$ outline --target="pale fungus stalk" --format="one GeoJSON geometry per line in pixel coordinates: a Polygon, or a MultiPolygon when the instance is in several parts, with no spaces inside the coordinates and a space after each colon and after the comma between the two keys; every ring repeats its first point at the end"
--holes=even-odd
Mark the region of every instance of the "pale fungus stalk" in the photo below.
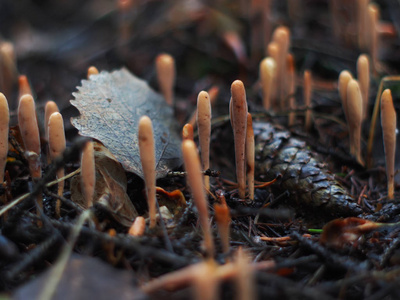
{"type": "Polygon", "coordinates": [[[247,179],[249,194],[249,198],[254,201],[254,182],[255,160],[255,150],[254,133],[252,123],[252,117],[250,113],[247,113],[247,123],[246,146],[246,150],[247,172],[247,179]]]}
{"type": "MultiPolygon", "coordinates": [[[[35,103],[32,96],[28,94],[26,94],[21,97],[19,104],[18,111],[18,122],[29,166],[30,173],[33,181],[38,181],[41,177],[41,171],[40,156],[41,152],[40,147],[40,139],[38,126],[36,116],[35,103]]],[[[43,208],[41,193],[37,198],[38,207],[43,208]]]]}
{"type": "Polygon", "coordinates": [[[288,123],[289,127],[294,125],[296,117],[296,113],[294,112],[296,109],[296,101],[295,94],[296,90],[295,75],[295,67],[294,58],[292,54],[288,54],[287,57],[287,64],[288,68],[287,73],[287,85],[289,100],[289,109],[290,111],[288,119],[288,123]]]}
{"type": "Polygon", "coordinates": [[[199,219],[204,235],[204,243],[207,255],[210,258],[214,256],[214,244],[210,227],[209,220],[208,203],[203,185],[203,177],[201,172],[201,168],[200,161],[198,153],[196,146],[192,140],[187,139],[183,141],[182,146],[182,150],[185,168],[187,173],[187,178],[189,185],[191,189],[192,196],[199,215],[199,219]]]}
{"type": "Polygon", "coordinates": [[[36,179],[41,177],[40,154],[41,154],[40,147],[40,139],[38,126],[36,117],[35,104],[32,95],[26,94],[21,97],[18,109],[18,123],[20,128],[21,134],[28,159],[31,176],[36,179]]]}
{"type": "Polygon", "coordinates": [[[368,6],[368,28],[367,32],[369,32],[369,38],[367,42],[367,44],[369,51],[374,72],[377,68],[378,56],[377,58],[378,46],[378,31],[377,27],[379,19],[379,13],[380,15],[379,9],[377,5],[371,2],[368,6]]]}
{"type": "Polygon", "coordinates": [[[86,143],[85,147],[83,148],[81,158],[81,186],[85,201],[86,201],[86,207],[89,208],[93,205],[93,200],[95,188],[96,177],[95,172],[96,172],[95,168],[94,149],[93,142],[90,141],[86,143]]]}
{"type": "MultiPolygon", "coordinates": [[[[59,111],[57,104],[53,101],[47,101],[45,107],[45,120],[44,124],[45,134],[45,138],[48,142],[49,140],[48,131],[48,127],[50,116],[54,113],[59,111]]],[[[50,164],[51,160],[51,156],[49,155],[47,157],[47,164],[50,164]]],[[[47,148],[49,153],[49,148],[47,148]]]]}
{"type": "Polygon", "coordinates": [[[206,261],[206,262],[198,264],[196,269],[194,273],[195,274],[193,282],[193,293],[194,299],[199,300],[215,300],[219,299],[218,294],[218,290],[220,279],[215,276],[216,264],[212,261],[206,261]]]}
{"type": "Polygon", "coordinates": [[[273,78],[273,85],[272,83],[273,88],[271,90],[271,100],[272,107],[274,110],[278,110],[279,106],[278,99],[279,94],[278,94],[280,82],[279,79],[279,72],[278,74],[279,67],[278,62],[280,58],[280,52],[281,50],[279,44],[273,41],[268,44],[267,51],[267,55],[272,58],[275,62],[275,70],[273,78]]]}
{"type": "Polygon", "coordinates": [[[4,94],[0,93],[0,183],[1,185],[4,181],[4,176],[7,159],[8,151],[8,145],[9,123],[9,109],[7,100],[4,94]]]}
{"type": "Polygon", "coordinates": [[[15,82],[17,78],[17,72],[18,74],[17,67],[16,58],[14,46],[11,42],[6,42],[4,41],[0,43],[0,84],[1,90],[7,97],[11,97],[12,89],[15,82]]]}
{"type": "Polygon", "coordinates": [[[366,49],[367,45],[368,33],[368,4],[370,0],[357,0],[357,14],[358,12],[357,18],[358,40],[358,44],[360,49],[366,49]]]}
{"type": "Polygon", "coordinates": [[[173,105],[174,96],[175,74],[176,73],[175,68],[175,61],[173,57],[168,54],[164,53],[157,56],[156,61],[156,68],[157,76],[159,87],[167,103],[171,106],[173,105]]]}
{"type": "Polygon", "coordinates": [[[311,107],[312,89],[312,81],[311,72],[307,69],[304,73],[304,81],[303,92],[304,102],[306,107],[305,122],[305,129],[306,131],[310,131],[312,122],[312,111],[311,107]]]}
{"type": "Polygon", "coordinates": [[[254,283],[254,271],[251,264],[249,257],[245,254],[242,248],[240,247],[237,252],[235,258],[235,264],[237,269],[236,276],[236,287],[237,287],[236,291],[237,293],[235,299],[238,300],[249,300],[256,299],[254,283]]]}
{"type": "Polygon", "coordinates": [[[396,127],[397,119],[396,114],[393,103],[391,92],[388,88],[382,93],[381,100],[381,120],[383,135],[385,153],[386,167],[387,179],[388,199],[394,199],[394,173],[395,161],[396,139],[396,127]]]}
{"type": "Polygon", "coordinates": [[[245,198],[246,180],[246,170],[245,153],[245,149],[247,126],[247,112],[248,112],[245,88],[243,84],[240,80],[237,80],[232,83],[231,88],[231,122],[233,129],[234,135],[235,151],[236,169],[237,183],[238,181],[239,198],[243,199],[245,198]]]}
{"type": "Polygon", "coordinates": [[[269,111],[271,107],[271,101],[273,86],[273,84],[276,72],[276,64],[275,60],[271,57],[267,57],[262,60],[259,67],[260,79],[261,86],[262,90],[263,102],[263,106],[265,110],[269,111]]]}
{"type": "Polygon", "coordinates": [[[183,140],[188,139],[194,140],[194,133],[193,126],[191,124],[187,123],[188,124],[185,124],[182,130],[182,138],[183,140]]]}
{"type": "Polygon", "coordinates": [[[155,171],[156,167],[155,158],[155,146],[154,142],[152,122],[148,116],[144,116],[139,119],[138,133],[139,147],[140,157],[144,179],[146,187],[147,202],[149,209],[149,215],[150,221],[149,228],[151,229],[156,226],[156,175],[155,171]]]}
{"type": "Polygon", "coordinates": [[[349,118],[347,108],[347,87],[350,80],[353,79],[353,78],[350,72],[346,70],[344,70],[340,73],[338,81],[338,88],[339,94],[344,112],[347,123],[349,118]]]}
{"type": "MultiPolygon", "coordinates": [[[[214,104],[218,97],[219,93],[219,88],[216,86],[212,86],[208,91],[211,106],[212,108],[214,104]]],[[[191,116],[188,122],[187,123],[191,125],[192,125],[193,128],[196,128],[197,124],[197,106],[196,109],[191,116]]]]}
{"type": "MultiPolygon", "coordinates": [[[[210,97],[208,93],[204,91],[199,93],[197,101],[197,121],[198,127],[199,141],[201,153],[201,159],[202,167],[203,171],[209,169],[210,147],[211,125],[211,110],[210,97]]],[[[210,186],[209,181],[209,177],[205,175],[204,181],[206,190],[209,190],[210,186]]]]}
{"type": "Polygon", "coordinates": [[[47,141],[49,137],[48,134],[48,127],[50,116],[54,113],[59,112],[59,109],[57,105],[54,101],[47,101],[45,107],[45,120],[44,124],[45,132],[45,137],[47,141]]]}
{"type": "Polygon", "coordinates": [[[141,236],[143,235],[145,231],[146,225],[145,219],[141,216],[137,216],[132,224],[132,225],[129,229],[128,234],[131,236],[141,236]]]}
{"type": "Polygon", "coordinates": [[[32,91],[30,85],[26,76],[25,75],[21,75],[18,77],[19,91],[19,100],[23,95],[27,94],[32,95],[32,91]]]}
{"type": "Polygon", "coordinates": [[[287,69],[286,64],[286,60],[289,49],[290,43],[290,32],[288,28],[284,26],[280,26],[275,29],[272,37],[273,41],[277,42],[279,46],[280,51],[279,56],[277,63],[278,70],[277,71],[277,76],[279,83],[279,88],[278,92],[279,102],[280,103],[279,107],[281,111],[285,110],[286,102],[285,104],[285,99],[286,91],[285,93],[286,83],[286,71],[287,69]]]}
{"type": "MultiPolygon", "coordinates": [[[[53,160],[61,155],[64,151],[66,147],[66,142],[65,137],[63,120],[62,116],[59,112],[55,112],[49,117],[48,128],[49,152],[51,160],[53,160]]],[[[64,181],[60,181],[58,184],[58,195],[61,196],[63,195],[64,187],[64,181]]],[[[58,199],[56,203],[56,208],[55,210],[58,217],[60,216],[60,211],[61,203],[58,199]]],[[[60,168],[57,172],[57,179],[64,177],[64,168],[60,168]]]]}
{"type": "Polygon", "coordinates": [[[370,75],[369,60],[367,56],[368,55],[363,54],[358,57],[357,64],[357,75],[361,93],[363,102],[363,120],[367,118],[368,114],[368,103],[369,97],[370,79],[370,75]]]}
{"type": "Polygon", "coordinates": [[[362,118],[363,106],[361,93],[359,85],[357,81],[353,79],[351,79],[348,84],[347,91],[347,108],[349,117],[348,121],[350,140],[350,153],[355,156],[358,163],[364,166],[364,162],[361,155],[361,130],[362,118]]]}

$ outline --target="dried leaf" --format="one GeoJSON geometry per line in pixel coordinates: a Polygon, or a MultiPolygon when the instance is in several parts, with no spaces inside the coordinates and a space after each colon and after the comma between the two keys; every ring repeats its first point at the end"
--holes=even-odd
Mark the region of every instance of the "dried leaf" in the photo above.
{"type": "MultiPolygon", "coordinates": [[[[107,149],[99,143],[95,143],[94,150],[96,173],[95,193],[93,203],[98,203],[104,205],[118,222],[125,226],[130,227],[134,219],[138,214],[129,197],[126,192],[127,188],[127,180],[124,169],[122,168],[120,164],[107,149]]],[[[71,185],[71,197],[72,201],[81,207],[86,209],[86,202],[82,193],[80,175],[76,175],[72,180],[71,185]]]]}
{"type": "Polygon", "coordinates": [[[97,75],[90,76],[90,80],[82,80],[82,86],[78,88],[79,92],[74,93],[75,100],[71,100],[71,104],[77,108],[81,115],[71,120],[72,124],[79,130],[81,135],[88,136],[101,141],[109,149],[122,165],[126,171],[132,172],[143,178],[138,146],[137,128],[140,117],[146,114],[152,120],[154,133],[156,162],[156,177],[160,178],[165,176],[169,170],[176,168],[181,165],[180,139],[177,133],[178,126],[173,116],[173,110],[165,102],[162,97],[151,89],[146,82],[134,76],[126,68],[110,73],[104,71],[97,75]]]}

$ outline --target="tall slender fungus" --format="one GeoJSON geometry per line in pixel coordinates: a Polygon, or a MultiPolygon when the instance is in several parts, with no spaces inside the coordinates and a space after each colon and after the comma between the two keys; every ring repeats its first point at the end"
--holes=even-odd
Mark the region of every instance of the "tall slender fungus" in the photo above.
{"type": "Polygon", "coordinates": [[[275,111],[279,109],[279,104],[278,100],[279,94],[279,87],[281,83],[279,79],[279,66],[278,62],[280,59],[280,54],[281,50],[279,44],[273,41],[268,44],[267,51],[267,55],[272,58],[275,62],[276,65],[274,74],[273,79],[273,84],[272,84],[274,88],[271,91],[271,103],[272,107],[275,111]]]}
{"type": "Polygon", "coordinates": [[[44,124],[45,132],[45,137],[47,141],[48,139],[48,126],[50,117],[53,113],[58,112],[59,112],[59,109],[57,105],[54,101],[47,101],[45,107],[45,120],[44,124]]]}
{"type": "Polygon", "coordinates": [[[289,108],[290,110],[288,124],[290,126],[294,125],[296,116],[296,113],[293,111],[297,109],[296,104],[296,100],[295,95],[296,91],[295,74],[295,67],[294,58],[292,54],[288,54],[287,57],[287,68],[288,66],[287,75],[287,85],[289,100],[289,108]]]}
{"type": "Polygon", "coordinates": [[[249,197],[252,201],[254,198],[254,181],[255,159],[255,150],[254,133],[252,123],[252,115],[249,113],[247,113],[247,124],[246,145],[246,150],[247,172],[247,180],[249,193],[249,197]]]}
{"type": "MultiPolygon", "coordinates": [[[[26,153],[26,156],[29,163],[29,168],[31,176],[33,181],[37,181],[41,176],[41,171],[40,156],[41,152],[40,147],[40,139],[38,126],[36,117],[35,104],[32,95],[26,94],[21,97],[19,104],[18,111],[18,122],[20,130],[26,153]]],[[[42,198],[41,194],[37,198],[37,202],[40,208],[42,208],[42,198]]]]}
{"type": "Polygon", "coordinates": [[[340,73],[338,81],[338,88],[339,94],[342,104],[342,105],[347,123],[348,121],[347,100],[347,87],[350,80],[353,79],[353,78],[350,72],[346,70],[344,70],[340,73]]]}
{"type": "Polygon", "coordinates": [[[237,179],[239,192],[239,198],[243,199],[245,198],[246,178],[245,146],[246,142],[247,122],[247,112],[248,112],[245,88],[243,84],[240,80],[237,80],[232,83],[231,88],[231,99],[230,103],[231,117],[231,123],[233,128],[235,148],[236,172],[237,179]]]}
{"type": "Polygon", "coordinates": [[[220,238],[221,239],[222,249],[224,253],[228,253],[230,248],[230,231],[231,217],[229,208],[227,205],[225,197],[221,191],[216,193],[220,203],[214,202],[214,212],[220,238]]]}
{"type": "Polygon", "coordinates": [[[312,93],[312,81],[311,72],[307,69],[304,73],[304,83],[303,92],[304,102],[306,107],[305,122],[305,130],[308,131],[311,129],[312,117],[311,103],[312,93]]]}
{"type": "Polygon", "coordinates": [[[139,121],[138,132],[139,148],[140,156],[142,167],[146,188],[147,201],[149,209],[149,215],[150,221],[149,228],[154,228],[156,224],[156,175],[155,171],[156,167],[155,158],[155,146],[154,142],[152,122],[148,116],[142,116],[139,121]]]}
{"type": "Polygon", "coordinates": [[[82,151],[81,158],[81,185],[87,209],[93,205],[93,200],[95,188],[95,184],[96,180],[95,172],[94,147],[92,141],[86,143],[86,144],[82,151]]]}
{"type": "Polygon", "coordinates": [[[350,153],[355,156],[359,164],[364,165],[364,162],[361,155],[361,135],[362,113],[363,111],[362,104],[363,106],[362,99],[360,88],[357,80],[351,79],[348,84],[347,89],[347,101],[348,121],[350,140],[350,153]]]}
{"type": "Polygon", "coordinates": [[[168,54],[164,53],[160,54],[156,57],[156,68],[157,76],[159,87],[167,103],[171,106],[173,105],[174,94],[175,76],[176,71],[175,70],[175,61],[173,57],[168,54]]]}
{"type": "Polygon", "coordinates": [[[378,31],[379,13],[380,15],[379,7],[374,3],[370,3],[368,6],[368,15],[367,17],[369,37],[367,44],[369,50],[370,58],[371,56],[372,68],[375,72],[377,68],[378,56],[377,58],[378,50],[378,31]]]}
{"type": "Polygon", "coordinates": [[[40,146],[40,139],[38,126],[36,117],[35,104],[32,95],[26,94],[21,97],[19,104],[18,111],[18,122],[20,129],[25,149],[27,152],[27,154],[31,176],[34,178],[41,178],[40,153],[41,155],[40,146]]]}
{"type": "Polygon", "coordinates": [[[0,88],[7,97],[11,97],[12,89],[15,82],[17,78],[17,73],[18,73],[17,69],[16,56],[14,46],[11,42],[2,41],[0,44],[0,88]]]}
{"type": "Polygon", "coordinates": [[[279,102],[280,103],[279,107],[281,111],[285,110],[286,102],[285,104],[286,74],[287,67],[286,64],[286,58],[289,50],[290,44],[290,30],[285,26],[280,26],[275,29],[272,37],[273,41],[278,43],[279,47],[279,55],[277,63],[278,70],[277,72],[277,76],[279,83],[279,88],[278,92],[279,102]]]}
{"type": "Polygon", "coordinates": [[[206,251],[208,257],[214,257],[214,244],[210,227],[209,220],[208,203],[203,185],[203,177],[201,172],[201,168],[200,161],[196,146],[193,141],[188,139],[183,141],[182,146],[182,150],[185,168],[187,173],[187,178],[191,191],[193,199],[199,214],[199,219],[204,235],[204,243],[206,251]]]}
{"type": "MultiPolygon", "coordinates": [[[[59,112],[55,112],[50,116],[48,124],[48,132],[49,148],[49,152],[51,160],[53,160],[62,154],[66,147],[66,143],[64,130],[63,117],[59,112]]],[[[63,195],[64,185],[64,181],[60,181],[58,184],[58,195],[61,196],[63,195]]],[[[56,215],[60,217],[60,208],[61,204],[60,200],[57,200],[56,205],[56,215]]],[[[60,168],[57,172],[57,179],[64,177],[64,168],[60,168]]]]}
{"type": "Polygon", "coordinates": [[[274,78],[276,74],[276,64],[275,60],[271,57],[265,57],[260,63],[259,69],[263,100],[263,106],[266,111],[270,110],[271,106],[271,101],[273,86],[274,78]]]}
{"type": "Polygon", "coordinates": [[[357,64],[357,75],[363,102],[363,120],[367,118],[368,112],[368,100],[369,96],[370,80],[370,75],[369,60],[367,56],[368,55],[363,54],[358,57],[357,64]]]}
{"type": "MultiPolygon", "coordinates": [[[[197,121],[198,127],[199,141],[201,153],[201,158],[202,168],[205,172],[205,170],[209,169],[210,147],[211,125],[211,110],[210,97],[208,93],[204,91],[201,91],[198,96],[197,103],[197,121]]],[[[209,177],[205,175],[204,179],[205,187],[208,191],[210,187],[209,181],[209,177]]]]}
{"type": "Polygon", "coordinates": [[[382,93],[381,100],[381,119],[383,134],[384,145],[385,153],[386,165],[388,196],[389,199],[394,199],[394,175],[395,159],[396,137],[396,127],[397,119],[396,114],[393,103],[391,92],[388,88],[382,93]]]}
{"type": "Polygon", "coordinates": [[[6,165],[8,150],[8,144],[9,122],[9,109],[7,100],[4,94],[0,93],[0,184],[4,182],[4,174],[6,165]]]}

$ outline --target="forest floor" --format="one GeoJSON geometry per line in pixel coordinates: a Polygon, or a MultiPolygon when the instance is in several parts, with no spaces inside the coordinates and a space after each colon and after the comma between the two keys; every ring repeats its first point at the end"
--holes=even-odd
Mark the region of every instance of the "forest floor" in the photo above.
{"type": "MultiPolygon", "coordinates": [[[[158,195],[159,207],[167,206],[171,216],[138,238],[127,235],[129,227],[104,206],[95,204],[89,217],[73,200],[79,181],[75,178],[66,178],[60,218],[55,213],[57,186],[46,186],[55,176],[56,166],[46,161],[47,142],[42,138],[43,178],[33,183],[17,132],[18,85],[16,78],[9,80],[2,73],[1,86],[9,102],[12,150],[9,154],[6,170],[8,182],[1,188],[2,209],[26,193],[27,197],[0,214],[0,298],[31,299],[111,299],[163,298],[178,299],[203,298],[201,291],[218,285],[220,299],[232,299],[244,290],[262,299],[398,299],[400,295],[400,259],[399,196],[396,185],[395,200],[387,200],[387,186],[381,126],[377,123],[371,165],[363,168],[349,153],[348,131],[337,88],[338,74],[345,69],[356,75],[356,59],[362,52],[356,44],[357,35],[350,31],[346,41],[334,37],[330,1],[306,0],[301,7],[293,1],[272,1],[266,33],[260,27],[260,19],[252,17],[246,1],[136,1],[125,9],[117,6],[116,1],[101,0],[77,1],[4,1],[0,2],[0,31],[3,41],[12,41],[16,55],[16,72],[27,76],[35,99],[40,130],[44,132],[44,106],[49,99],[56,102],[64,118],[68,152],[57,164],[65,166],[65,175],[79,169],[79,156],[83,143],[70,119],[80,114],[69,102],[93,65],[100,71],[113,71],[124,67],[158,91],[154,61],[159,53],[168,53],[175,58],[176,71],[174,115],[181,128],[189,119],[195,109],[198,92],[217,86],[219,93],[212,109],[211,168],[219,174],[211,178],[209,197],[210,222],[216,246],[214,258],[206,257],[198,215],[184,177],[177,175],[159,179],[156,184],[168,191],[180,190],[186,201],[175,204],[171,195],[158,195]],[[318,210],[327,203],[303,205],[296,195],[297,186],[285,189],[278,183],[256,189],[254,201],[242,201],[237,197],[232,130],[229,121],[230,85],[236,79],[242,80],[246,88],[249,111],[253,114],[255,127],[265,121],[274,124],[273,135],[284,134],[307,143],[300,151],[309,151],[323,162],[337,182],[347,191],[362,213],[348,213],[356,218],[342,222],[338,215],[348,198],[328,206],[331,211],[318,210]],[[290,51],[295,59],[297,115],[295,125],[287,126],[288,110],[263,111],[258,69],[265,52],[262,34],[270,36],[278,25],[288,26],[291,34],[290,51]],[[229,252],[224,253],[214,209],[220,195],[224,196],[230,208],[231,219],[229,252]],[[311,71],[313,80],[312,109],[314,121],[310,132],[304,131],[303,74],[306,69],[311,71]],[[154,283],[154,279],[175,273],[174,286],[154,283]],[[43,196],[43,210],[38,216],[35,201],[38,194],[43,196]],[[194,272],[204,272],[203,279],[198,279],[189,267],[204,267],[194,272]],[[381,222],[395,225],[382,227],[381,222]],[[333,219],[340,220],[325,227],[333,219]]],[[[400,4],[393,0],[376,1],[380,8],[378,65],[372,74],[367,118],[362,127],[362,152],[365,156],[375,98],[383,77],[397,74],[400,66],[400,4]]],[[[125,173],[127,185],[126,193],[139,215],[148,216],[143,179],[129,171],[125,173]]],[[[383,84],[384,88],[391,88],[397,112],[400,87],[396,78],[383,84]]],[[[343,23],[350,23],[355,8],[349,5],[342,10],[343,23]]],[[[266,160],[256,157],[256,172],[264,169],[266,160]]],[[[256,131],[256,148],[267,139],[256,131]]],[[[256,174],[257,180],[268,181],[262,174],[256,174]]],[[[124,140],[126,132],[116,132],[124,140]]],[[[344,5],[348,1],[335,1],[344,5]]]]}

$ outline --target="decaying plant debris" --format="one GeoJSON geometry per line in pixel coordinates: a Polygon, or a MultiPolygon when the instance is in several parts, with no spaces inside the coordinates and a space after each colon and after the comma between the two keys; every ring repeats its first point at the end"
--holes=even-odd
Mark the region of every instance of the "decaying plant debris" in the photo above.
{"type": "MultiPolygon", "coordinates": [[[[106,1],[16,1],[6,0],[0,6],[0,90],[7,99],[10,112],[9,148],[4,180],[0,188],[0,290],[6,299],[78,299],[82,298],[158,299],[166,297],[173,299],[337,299],[399,299],[400,208],[397,184],[386,179],[383,139],[392,138],[384,150],[393,155],[393,126],[383,135],[378,118],[382,91],[389,88],[397,111],[399,59],[398,53],[400,6],[396,1],[351,1],[339,0],[269,1],[106,1]],[[150,225],[143,172],[138,147],[138,123],[143,114],[150,117],[154,134],[157,206],[150,225]],[[212,110],[209,170],[195,171],[200,165],[192,135],[184,131],[185,141],[182,146],[180,129],[193,127],[198,94],[209,96],[212,110]],[[55,100],[64,120],[66,149],[61,156],[50,158],[45,107],[49,100],[55,100]],[[17,120],[20,97],[35,100],[38,130],[41,134],[40,149],[28,149],[26,131],[17,120]],[[240,90],[243,128],[252,124],[255,146],[255,180],[253,194],[252,163],[245,165],[245,153],[234,153],[251,147],[235,146],[234,137],[241,128],[233,120],[240,108],[228,106],[237,104],[239,84],[240,90]],[[81,169],[81,152],[92,138],[95,186],[88,193],[81,169]],[[237,164],[243,165],[250,176],[244,190],[245,180],[237,172],[237,164]],[[209,190],[200,188],[205,176],[209,179],[209,190]],[[249,122],[247,108],[254,120],[249,122]],[[351,115],[354,107],[362,109],[351,115]],[[359,102],[348,104],[354,97],[359,102]]],[[[387,172],[392,179],[392,164],[387,172]]]]}

